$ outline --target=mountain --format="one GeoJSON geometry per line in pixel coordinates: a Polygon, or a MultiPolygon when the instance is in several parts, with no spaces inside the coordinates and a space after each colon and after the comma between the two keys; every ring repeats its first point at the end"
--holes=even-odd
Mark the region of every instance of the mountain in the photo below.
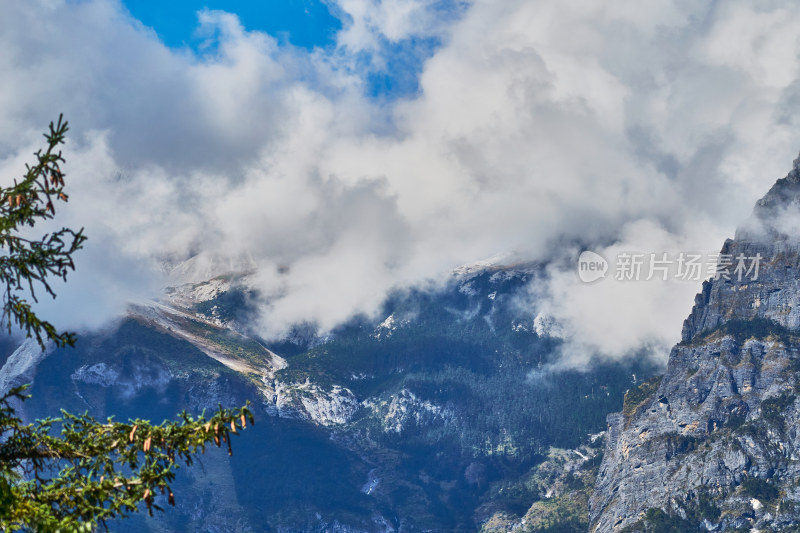
{"type": "Polygon", "coordinates": [[[164,419],[179,413],[252,402],[257,424],[234,440],[234,456],[213,452],[192,469],[182,469],[176,489],[177,507],[150,519],[142,513],[111,525],[112,531],[310,531],[500,531],[508,525],[524,523],[540,532],[559,522],[563,531],[585,531],[588,524],[588,498],[600,462],[606,415],[618,406],[635,379],[654,375],[660,368],[644,359],[597,363],[590,372],[551,369],[562,341],[530,302],[529,287],[543,276],[543,266],[482,264],[454,271],[447,283],[436,288],[401,290],[389,295],[378,317],[357,317],[323,336],[310,324],[298,324],[285,338],[267,341],[252,327],[257,298],[243,269],[219,276],[220,262],[195,261],[172,267],[178,281],[189,271],[191,282],[178,282],[158,301],[138,301],[123,318],[100,331],[81,334],[75,349],[51,350],[42,355],[30,343],[2,349],[9,354],[0,371],[0,386],[32,382],[32,398],[22,406],[27,419],[55,415],[62,408],[102,417],[164,419]],[[216,277],[196,281],[208,272],[216,277]]]}
{"type": "Polygon", "coordinates": [[[684,325],[681,342],[672,349],[665,375],[649,380],[625,395],[623,412],[609,415],[606,449],[590,502],[591,532],[716,531],[800,531],[800,359],[800,203],[800,157],[789,174],[778,181],[756,205],[751,219],[722,247],[718,267],[724,274],[705,282],[684,325]],[[734,270],[741,256],[748,268],[759,265],[741,278],[734,270]]]}
{"type": "Polygon", "coordinates": [[[213,450],[192,469],[181,469],[176,488],[177,507],[150,519],[144,512],[110,525],[112,531],[261,532],[379,532],[466,531],[538,533],[577,532],[800,531],[800,198],[800,157],[792,170],[757,203],[752,216],[720,250],[719,275],[705,282],[665,370],[645,357],[596,362],[582,372],[555,366],[562,342],[558,325],[536,311],[535,288],[545,274],[545,265],[486,262],[457,269],[442,286],[398,290],[388,296],[377,316],[357,316],[330,332],[320,333],[313,324],[297,324],[283,339],[263,339],[256,326],[261,297],[249,278],[254,263],[246,257],[231,261],[209,256],[167,265],[173,284],[160,299],[133,303],[127,314],[101,330],[82,333],[75,349],[38,350],[31,342],[0,341],[0,390],[32,381],[32,397],[19,408],[26,419],[57,415],[61,408],[103,417],[159,419],[251,401],[257,424],[234,439],[234,456],[213,450]]]}

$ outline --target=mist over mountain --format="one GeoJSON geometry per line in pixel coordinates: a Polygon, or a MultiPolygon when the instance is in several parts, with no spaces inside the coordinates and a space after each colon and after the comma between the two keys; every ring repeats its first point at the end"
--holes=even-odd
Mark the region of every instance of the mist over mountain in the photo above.
{"type": "Polygon", "coordinates": [[[393,292],[382,304],[378,319],[359,315],[324,335],[310,325],[298,324],[284,337],[270,340],[257,337],[249,325],[258,308],[257,296],[250,292],[246,272],[171,287],[157,300],[140,300],[118,321],[80,336],[76,348],[42,351],[32,342],[3,346],[6,357],[0,371],[0,387],[31,383],[32,399],[23,403],[21,413],[30,420],[59,410],[86,411],[97,417],[165,419],[184,409],[193,413],[250,400],[257,424],[234,439],[234,456],[212,453],[197,468],[181,469],[176,488],[177,506],[150,519],[139,515],[110,525],[113,531],[338,531],[361,532],[420,531],[474,531],[488,524],[524,515],[533,502],[546,502],[555,494],[566,494],[560,466],[566,462],[580,481],[570,481],[569,488],[584,487],[574,506],[566,505],[572,526],[586,528],[588,491],[599,463],[605,417],[622,402],[625,391],[661,369],[646,357],[592,362],[591,371],[559,367],[559,347],[564,343],[551,324],[518,303],[528,298],[526,286],[544,275],[540,264],[499,267],[487,264],[459,268],[441,287],[393,292]]]}
{"type": "MultiPolygon", "coordinates": [[[[797,44],[791,23],[798,6],[788,1],[757,7],[746,1],[704,4],[663,0],[648,5],[559,2],[450,2],[410,0],[328,3],[343,24],[328,47],[302,48],[242,24],[235,14],[208,10],[197,13],[198,47],[170,48],[115,0],[35,1],[3,5],[0,110],[0,170],[7,181],[17,175],[44,125],[62,111],[72,123],[66,169],[75,188],[65,224],[86,227],[90,238],[76,276],[48,312],[69,326],[95,325],[120,312],[134,295],[156,295],[165,284],[163,266],[196,257],[250,258],[254,265],[253,288],[264,294],[258,327],[278,336],[297,321],[313,321],[330,330],[359,312],[374,315],[388,292],[438,279],[457,266],[515,250],[524,261],[549,261],[573,253],[565,243],[578,242],[601,253],[626,248],[644,252],[715,251],[799,143],[794,108],[798,77],[797,44]],[[374,92],[379,77],[411,79],[416,89],[394,97],[374,92]]],[[[662,361],[694,291],[687,283],[627,287],[611,283],[591,292],[575,283],[571,265],[557,270],[535,300],[570,325],[570,361],[589,350],[614,357],[646,347],[662,361]],[[602,308],[610,300],[635,300],[634,311],[612,324],[602,308]]]]}

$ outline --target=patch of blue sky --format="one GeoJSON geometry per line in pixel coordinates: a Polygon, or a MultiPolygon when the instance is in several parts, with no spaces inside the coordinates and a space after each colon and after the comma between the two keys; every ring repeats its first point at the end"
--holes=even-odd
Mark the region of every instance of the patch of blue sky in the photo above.
{"type": "Polygon", "coordinates": [[[390,43],[385,41],[381,43],[380,53],[381,57],[381,68],[372,68],[367,71],[365,77],[365,91],[369,97],[382,100],[393,100],[401,98],[413,97],[419,93],[420,89],[419,80],[426,60],[432,56],[441,44],[441,39],[433,37],[424,38],[418,37],[412,37],[398,42],[390,43]]]}
{"type": "MultiPolygon", "coordinates": [[[[197,13],[203,9],[220,10],[237,15],[244,28],[249,31],[263,31],[278,39],[279,43],[308,49],[319,48],[332,48],[336,42],[336,35],[342,28],[343,22],[339,17],[348,17],[336,9],[330,9],[324,0],[123,0],[125,6],[134,18],[153,30],[166,45],[175,48],[187,47],[201,54],[214,53],[214,36],[199,34],[197,13]]],[[[394,42],[381,38],[378,49],[369,53],[379,55],[378,61],[367,55],[355,63],[364,82],[364,95],[374,100],[388,102],[401,98],[413,97],[420,92],[419,78],[426,60],[431,57],[442,44],[440,36],[414,35],[394,42]]],[[[441,0],[428,6],[440,26],[445,27],[459,18],[469,5],[464,0],[441,0]]]]}
{"type": "MultiPolygon", "coordinates": [[[[437,35],[432,36],[416,35],[393,43],[385,39],[380,40],[378,53],[382,61],[365,63],[380,64],[381,68],[371,68],[365,71],[365,91],[370,98],[391,101],[400,98],[414,97],[420,90],[419,79],[427,59],[433,56],[442,43],[442,39],[437,35]]],[[[445,28],[460,18],[469,6],[469,2],[462,0],[440,0],[427,7],[437,21],[440,29],[445,28]]]]}
{"type": "Polygon", "coordinates": [[[198,26],[197,12],[204,9],[219,10],[236,14],[244,27],[250,31],[263,31],[275,37],[281,42],[304,48],[327,47],[335,43],[336,34],[342,27],[341,20],[331,14],[326,3],[317,0],[122,0],[133,17],[154,30],[161,40],[168,46],[176,48],[188,47],[196,50],[206,39],[195,34],[198,26]]]}

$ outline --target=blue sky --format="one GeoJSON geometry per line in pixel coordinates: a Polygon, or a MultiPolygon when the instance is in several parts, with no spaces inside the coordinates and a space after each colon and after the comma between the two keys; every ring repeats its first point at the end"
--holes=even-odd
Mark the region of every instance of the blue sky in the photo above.
{"type": "MultiPolygon", "coordinates": [[[[218,10],[236,14],[246,31],[261,31],[272,35],[281,43],[311,50],[316,47],[330,49],[336,45],[336,33],[342,29],[342,20],[334,15],[327,3],[314,0],[178,0],[164,1],[142,0],[124,0],[123,3],[133,16],[146,26],[153,29],[163,43],[172,48],[188,48],[197,51],[206,38],[196,35],[198,22],[197,13],[203,9],[218,10]]],[[[393,42],[383,39],[379,40],[382,68],[373,68],[372,56],[376,51],[365,53],[360,61],[366,96],[382,100],[391,100],[415,95],[419,89],[418,78],[426,61],[442,43],[435,37],[413,37],[393,42]]],[[[455,19],[461,11],[458,2],[446,1],[437,9],[455,19]]],[[[340,11],[339,16],[348,17],[340,11]]]]}
{"type": "Polygon", "coordinates": [[[312,0],[174,0],[165,1],[143,0],[124,0],[124,4],[133,16],[149,27],[153,28],[164,43],[171,47],[196,46],[198,41],[193,34],[197,26],[197,12],[204,9],[221,10],[237,14],[245,29],[267,32],[281,40],[303,48],[324,47],[333,45],[335,33],[341,28],[341,21],[331,14],[326,3],[312,0]]]}

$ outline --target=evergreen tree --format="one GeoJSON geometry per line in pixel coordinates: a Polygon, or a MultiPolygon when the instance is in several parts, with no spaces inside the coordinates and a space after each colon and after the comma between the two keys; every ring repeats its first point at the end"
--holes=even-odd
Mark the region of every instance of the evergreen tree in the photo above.
{"type": "MultiPolygon", "coordinates": [[[[231,436],[254,421],[247,406],[235,409],[220,408],[213,416],[193,417],[183,411],[176,421],[165,421],[157,425],[145,420],[132,420],[125,423],[62,412],[59,418],[24,423],[13,406],[26,399],[25,387],[18,387],[0,397],[0,528],[4,531],[92,531],[107,520],[126,516],[145,507],[151,514],[163,500],[174,506],[174,496],[170,487],[180,462],[191,466],[194,456],[205,451],[207,445],[225,446],[231,454],[231,436]]],[[[56,326],[37,317],[28,298],[35,302],[40,291],[56,297],[49,280],[55,277],[66,280],[68,272],[74,269],[73,254],[79,250],[86,239],[83,232],[65,228],[32,240],[30,236],[35,223],[54,218],[58,202],[67,202],[61,165],[64,161],[58,147],[64,140],[69,125],[61,118],[46,133],[47,148],[36,153],[36,165],[27,167],[23,179],[6,188],[0,186],[0,288],[4,288],[2,318],[11,334],[15,326],[43,347],[50,341],[61,347],[74,345],[75,334],[57,331],[56,326]]]]}

